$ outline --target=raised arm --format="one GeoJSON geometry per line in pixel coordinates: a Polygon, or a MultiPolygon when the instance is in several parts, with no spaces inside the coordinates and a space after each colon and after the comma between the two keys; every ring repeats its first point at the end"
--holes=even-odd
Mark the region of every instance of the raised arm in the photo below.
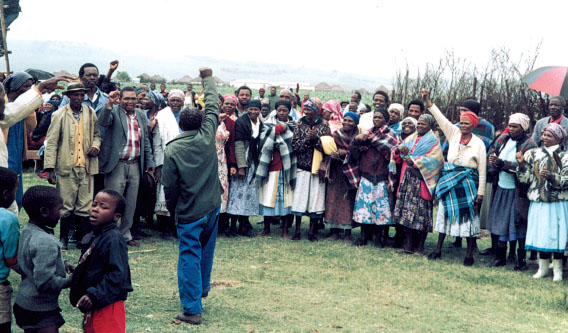
{"type": "Polygon", "coordinates": [[[429,92],[426,88],[421,90],[422,97],[426,104],[429,110],[436,120],[440,128],[443,132],[449,142],[453,137],[457,135],[461,135],[460,130],[445,117],[435,104],[433,104],[429,98],[429,92]]]}
{"type": "Polygon", "coordinates": [[[113,122],[113,118],[112,111],[114,104],[115,103],[119,100],[120,96],[120,92],[118,91],[114,91],[109,94],[109,100],[102,110],[100,111],[99,115],[98,124],[103,127],[107,127],[111,126],[113,122]]]}
{"type": "Polygon", "coordinates": [[[200,68],[200,78],[201,76],[204,90],[205,110],[203,121],[201,127],[204,135],[212,140],[214,140],[218,125],[219,125],[219,111],[218,94],[216,88],[215,82],[212,76],[212,70],[209,68],[200,68]]]}

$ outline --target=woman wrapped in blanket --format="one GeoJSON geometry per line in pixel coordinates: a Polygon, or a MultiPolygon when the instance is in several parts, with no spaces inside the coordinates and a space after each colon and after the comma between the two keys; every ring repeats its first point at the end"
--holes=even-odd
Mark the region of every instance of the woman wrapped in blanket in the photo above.
{"type": "Polygon", "coordinates": [[[310,99],[304,102],[304,117],[300,118],[297,123],[294,132],[292,143],[292,147],[296,155],[298,167],[292,207],[292,211],[296,218],[296,229],[292,240],[299,240],[301,236],[300,228],[302,215],[310,217],[310,226],[307,239],[313,242],[317,240],[315,233],[318,220],[322,219],[325,208],[325,183],[320,180],[317,173],[313,174],[312,169],[314,157],[314,150],[318,144],[320,137],[332,135],[328,123],[318,115],[321,108],[321,104],[318,100],[310,99]]]}
{"type": "MultiPolygon", "coordinates": [[[[442,150],[439,141],[431,129],[435,124],[435,120],[431,115],[423,114],[418,119],[416,132],[409,136],[398,146],[393,151],[389,170],[392,174],[396,174],[396,169],[400,169],[400,185],[397,190],[394,211],[394,222],[404,228],[404,252],[413,254],[415,242],[417,246],[417,252],[423,253],[424,245],[428,232],[432,232],[433,220],[433,199],[436,187],[444,161],[442,150]]],[[[403,132],[405,127],[403,120],[403,132]]]]}
{"type": "Polygon", "coordinates": [[[365,245],[376,233],[375,245],[379,247],[384,246],[381,236],[385,227],[392,224],[391,204],[389,199],[388,178],[389,174],[388,169],[391,153],[398,142],[395,133],[388,127],[389,119],[389,114],[386,109],[381,108],[374,110],[373,119],[373,127],[365,133],[357,135],[350,145],[344,164],[343,172],[353,187],[357,188],[353,216],[353,220],[361,226],[361,238],[354,242],[355,246],[365,245]]]}
{"type": "MultiPolygon", "coordinates": [[[[496,267],[506,265],[507,242],[514,242],[518,240],[519,245],[518,250],[517,263],[514,270],[526,270],[526,259],[525,242],[529,204],[527,193],[528,185],[520,183],[516,173],[517,166],[516,155],[519,151],[522,154],[538,145],[527,134],[530,122],[528,115],[520,113],[510,115],[508,126],[508,133],[502,134],[489,149],[488,171],[494,180],[493,188],[495,189],[489,216],[489,230],[492,235],[492,240],[496,238],[496,257],[492,265],[496,267]]],[[[510,245],[512,251],[514,246],[510,245]]]]}
{"type": "Polygon", "coordinates": [[[353,212],[355,196],[355,190],[350,187],[348,180],[343,173],[343,163],[348,152],[350,144],[359,131],[357,126],[359,122],[359,114],[349,111],[342,116],[343,122],[342,127],[333,133],[333,152],[326,152],[326,156],[322,162],[319,171],[320,179],[325,179],[326,183],[325,218],[325,222],[330,228],[331,235],[329,239],[338,240],[340,231],[344,230],[343,242],[351,242],[351,233],[353,218],[353,212]]]}
{"type": "Polygon", "coordinates": [[[260,135],[260,146],[259,163],[256,173],[256,180],[259,187],[259,202],[260,206],[259,213],[264,216],[264,229],[258,236],[266,236],[270,234],[270,225],[276,219],[283,218],[284,222],[282,233],[283,238],[290,239],[288,229],[293,219],[292,210],[293,190],[295,185],[297,168],[297,160],[292,148],[292,142],[294,130],[296,123],[290,116],[291,104],[288,100],[281,100],[275,103],[276,114],[271,115],[263,124],[260,135]]]}
{"type": "Polygon", "coordinates": [[[562,256],[567,244],[568,224],[568,154],[564,152],[563,143],[567,135],[563,127],[555,123],[548,123],[542,133],[542,140],[544,147],[532,149],[523,154],[519,152],[516,157],[519,164],[516,170],[519,181],[529,185],[528,196],[530,202],[526,240],[526,249],[539,251],[539,268],[533,278],[537,279],[547,276],[549,272],[549,262],[552,252],[553,256],[553,281],[561,281],[563,273],[562,256]]]}
{"type": "Polygon", "coordinates": [[[486,151],[484,142],[472,133],[474,128],[478,125],[479,119],[476,114],[470,111],[462,112],[460,116],[460,127],[454,126],[429,99],[429,93],[428,89],[422,89],[422,96],[429,110],[448,140],[449,146],[447,161],[444,165],[441,176],[436,188],[436,196],[439,201],[435,229],[439,234],[436,250],[429,255],[428,259],[440,259],[442,247],[446,234],[456,237],[467,237],[467,248],[464,266],[470,266],[474,264],[473,252],[475,245],[475,238],[479,236],[480,230],[479,214],[476,210],[476,204],[480,205],[483,199],[486,182],[486,151]]]}

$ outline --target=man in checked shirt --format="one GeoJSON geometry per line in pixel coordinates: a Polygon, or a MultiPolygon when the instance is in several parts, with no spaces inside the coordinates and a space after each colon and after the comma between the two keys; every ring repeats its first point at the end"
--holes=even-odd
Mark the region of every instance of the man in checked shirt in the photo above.
{"type": "Polygon", "coordinates": [[[109,94],[109,100],[99,117],[99,124],[105,128],[105,134],[99,157],[100,171],[105,174],[105,187],[116,191],[124,195],[127,203],[125,212],[122,217],[119,229],[129,246],[139,246],[140,244],[133,239],[130,230],[132,226],[140,179],[145,171],[153,174],[154,168],[153,157],[147,125],[147,119],[142,110],[135,109],[136,100],[136,90],[132,87],[125,87],[120,92],[114,91],[109,94]],[[119,100],[119,105],[113,106],[119,100]]]}

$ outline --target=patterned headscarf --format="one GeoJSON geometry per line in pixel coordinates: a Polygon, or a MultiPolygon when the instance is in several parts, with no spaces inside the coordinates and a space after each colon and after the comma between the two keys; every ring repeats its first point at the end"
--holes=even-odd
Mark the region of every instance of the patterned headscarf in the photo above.
{"type": "Polygon", "coordinates": [[[17,91],[17,90],[23,86],[26,81],[31,80],[33,81],[33,77],[29,74],[25,72],[14,72],[14,73],[10,75],[3,81],[3,86],[4,84],[6,94],[17,91]]]}
{"type": "Polygon", "coordinates": [[[166,106],[166,102],[165,99],[162,94],[157,91],[149,91],[146,96],[155,104],[158,109],[164,108],[166,106]]]}
{"type": "Polygon", "coordinates": [[[528,116],[522,113],[515,113],[510,116],[509,120],[509,124],[516,124],[520,125],[523,129],[526,132],[529,128],[530,120],[528,116]]]}
{"type": "Polygon", "coordinates": [[[313,102],[315,101],[311,98],[310,98],[304,102],[304,108],[308,107],[309,108],[316,112],[318,115],[320,110],[320,109],[316,103],[313,102]]]}
{"type": "Polygon", "coordinates": [[[341,121],[343,119],[343,115],[340,103],[336,100],[330,100],[323,104],[322,111],[323,109],[331,111],[331,120],[337,120],[341,121]]]}
{"type": "Polygon", "coordinates": [[[435,119],[432,115],[428,114],[423,114],[418,118],[425,120],[429,125],[432,130],[434,128],[436,124],[436,120],[435,119]]]}
{"type": "Polygon", "coordinates": [[[323,104],[323,103],[320,98],[316,97],[312,97],[311,100],[317,107],[318,109],[318,115],[320,111],[321,112],[323,104]]]}
{"type": "Polygon", "coordinates": [[[550,123],[544,128],[543,132],[546,131],[550,132],[554,137],[560,144],[563,144],[567,134],[566,132],[561,125],[554,123],[550,123]]]}
{"type": "Polygon", "coordinates": [[[179,89],[174,89],[170,91],[168,95],[168,100],[173,97],[177,97],[181,99],[182,101],[185,99],[185,95],[183,91],[179,89]]]}

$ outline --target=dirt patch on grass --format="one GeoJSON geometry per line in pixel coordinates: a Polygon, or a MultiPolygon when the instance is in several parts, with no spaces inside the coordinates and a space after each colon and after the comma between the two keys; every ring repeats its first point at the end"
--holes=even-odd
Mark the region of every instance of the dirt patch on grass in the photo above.
{"type": "Polygon", "coordinates": [[[239,281],[229,280],[217,280],[219,281],[215,281],[211,282],[211,285],[212,289],[220,290],[224,289],[235,288],[241,285],[243,283],[239,281]]]}

